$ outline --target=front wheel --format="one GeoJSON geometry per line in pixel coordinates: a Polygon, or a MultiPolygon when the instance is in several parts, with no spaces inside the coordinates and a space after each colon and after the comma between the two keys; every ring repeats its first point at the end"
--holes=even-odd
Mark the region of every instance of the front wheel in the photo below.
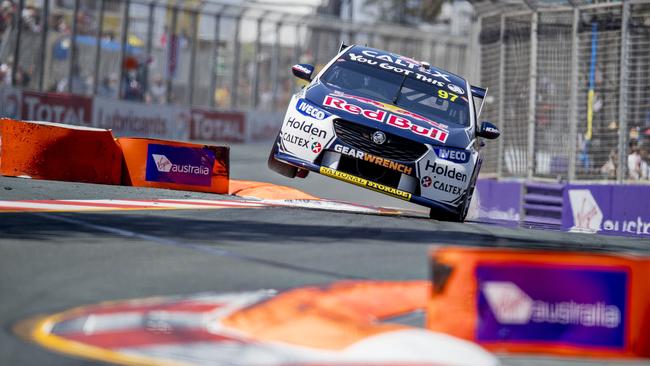
{"type": "Polygon", "coordinates": [[[472,196],[473,190],[472,186],[472,190],[465,194],[465,198],[459,207],[459,211],[455,213],[445,212],[438,211],[432,208],[430,210],[429,217],[440,221],[457,222],[464,222],[468,212],[472,196]]]}
{"type": "Polygon", "coordinates": [[[295,178],[297,174],[299,169],[296,167],[286,163],[277,160],[274,156],[277,149],[277,138],[269,155],[267,163],[268,167],[279,174],[289,178],[295,178]]]}

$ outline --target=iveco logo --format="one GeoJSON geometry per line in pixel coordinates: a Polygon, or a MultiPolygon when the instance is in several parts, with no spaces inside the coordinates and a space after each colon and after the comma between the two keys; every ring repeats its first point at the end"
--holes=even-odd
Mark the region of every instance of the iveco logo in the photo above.
{"type": "Polygon", "coordinates": [[[385,143],[386,139],[386,135],[382,132],[381,131],[377,131],[372,134],[372,138],[373,142],[380,145],[385,143]]]}

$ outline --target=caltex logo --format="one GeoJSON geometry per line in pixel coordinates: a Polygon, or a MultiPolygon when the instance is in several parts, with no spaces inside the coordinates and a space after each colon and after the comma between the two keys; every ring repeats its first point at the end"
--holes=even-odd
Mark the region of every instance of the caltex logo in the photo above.
{"type": "Polygon", "coordinates": [[[322,145],[318,142],[314,142],[311,146],[311,148],[312,152],[317,153],[319,153],[322,149],[322,145]]]}
{"type": "Polygon", "coordinates": [[[423,187],[430,187],[432,183],[432,180],[430,176],[425,176],[421,178],[421,183],[423,187]]]}

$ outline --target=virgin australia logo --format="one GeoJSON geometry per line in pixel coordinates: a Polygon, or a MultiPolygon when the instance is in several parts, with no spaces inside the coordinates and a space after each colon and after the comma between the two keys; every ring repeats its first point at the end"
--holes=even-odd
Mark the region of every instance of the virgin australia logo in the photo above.
{"type": "Polygon", "coordinates": [[[183,165],[173,164],[165,155],[155,154],[151,154],[154,161],[156,165],[156,169],[160,172],[165,173],[171,173],[169,172],[202,175],[209,175],[210,171],[208,167],[203,166],[199,166],[188,164],[183,165]]]}
{"type": "Polygon", "coordinates": [[[537,299],[533,299],[513,282],[503,281],[489,281],[484,283],[482,289],[488,304],[498,323],[505,324],[522,325],[531,323],[539,323],[573,325],[588,327],[616,328],[621,324],[621,311],[617,306],[608,304],[604,302],[586,303],[580,303],[572,300],[552,302],[537,299]]]}
{"type": "Polygon", "coordinates": [[[570,229],[573,231],[579,231],[596,232],[600,229],[603,219],[603,214],[600,208],[589,189],[573,189],[568,191],[574,222],[574,226],[570,229]]]}

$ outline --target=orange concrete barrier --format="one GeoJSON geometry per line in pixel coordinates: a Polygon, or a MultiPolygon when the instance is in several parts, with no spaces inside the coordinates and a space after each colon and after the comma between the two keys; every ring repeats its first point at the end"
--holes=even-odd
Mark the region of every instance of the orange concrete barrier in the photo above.
{"type": "Polygon", "coordinates": [[[139,138],[118,138],[117,140],[123,151],[124,161],[123,177],[122,184],[143,187],[151,187],[227,194],[229,186],[229,148],[163,140],[139,138]]]}
{"type": "Polygon", "coordinates": [[[607,357],[650,357],[650,285],[650,258],[624,255],[591,254],[571,252],[447,247],[432,251],[432,291],[427,310],[427,326],[430,330],[443,332],[462,338],[475,341],[490,350],[497,351],[607,357]]]}
{"type": "Polygon", "coordinates": [[[38,179],[42,179],[107,184],[120,184],[121,178],[121,167],[122,154],[110,131],[101,129],[44,122],[32,122],[7,119],[0,119],[0,133],[1,137],[0,156],[0,174],[7,176],[27,176],[38,179]]]}
{"type": "Polygon", "coordinates": [[[261,199],[284,200],[320,200],[320,198],[310,195],[294,188],[266,183],[252,181],[238,180],[231,179],[229,193],[232,195],[236,195],[242,197],[253,197],[261,199]]]}

